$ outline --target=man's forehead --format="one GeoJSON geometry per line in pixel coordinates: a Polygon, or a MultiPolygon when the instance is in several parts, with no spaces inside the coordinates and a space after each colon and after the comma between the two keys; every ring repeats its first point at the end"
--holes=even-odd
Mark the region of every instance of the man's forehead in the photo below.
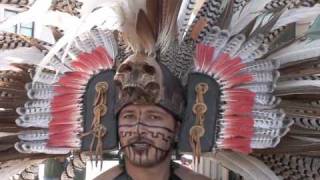
{"type": "Polygon", "coordinates": [[[152,112],[167,113],[164,109],[156,105],[147,105],[135,104],[131,104],[129,105],[128,105],[121,110],[121,112],[136,111],[152,112]]]}

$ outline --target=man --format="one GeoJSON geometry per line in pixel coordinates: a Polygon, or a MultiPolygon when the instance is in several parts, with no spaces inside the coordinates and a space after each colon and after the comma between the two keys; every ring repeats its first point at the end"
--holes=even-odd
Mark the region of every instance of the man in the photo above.
{"type": "Polygon", "coordinates": [[[151,56],[142,52],[137,52],[126,59],[118,68],[114,77],[115,83],[118,87],[119,93],[115,112],[118,120],[118,133],[120,145],[120,152],[123,153],[124,164],[113,168],[99,176],[96,180],[109,179],[121,180],[123,179],[146,180],[153,179],[153,180],[184,179],[208,179],[204,177],[196,174],[187,168],[181,167],[171,161],[171,157],[175,141],[179,138],[178,134],[184,111],[185,106],[184,91],[179,79],[177,78],[162,64],[158,62],[156,56],[151,56]]]}
{"type": "Polygon", "coordinates": [[[122,109],[119,115],[119,127],[118,131],[121,145],[121,150],[124,154],[124,164],[115,167],[97,177],[96,180],[120,180],[124,179],[145,180],[166,180],[170,179],[177,180],[181,179],[186,180],[192,179],[203,180],[209,179],[190,170],[182,166],[177,165],[171,161],[171,155],[175,138],[179,129],[180,124],[167,110],[155,105],[131,104],[122,109]]]}
{"type": "MultiPolygon", "coordinates": [[[[175,34],[175,28],[161,27],[162,22],[152,15],[147,13],[142,6],[136,9],[137,13],[133,15],[137,17],[131,22],[124,21],[124,28],[130,31],[123,31],[123,37],[131,47],[132,55],[125,59],[118,65],[114,80],[119,92],[116,103],[115,112],[118,122],[118,134],[120,146],[120,152],[123,153],[124,164],[113,168],[99,176],[96,180],[103,179],[113,179],[117,180],[126,179],[142,180],[195,179],[208,179],[186,168],[180,167],[171,161],[171,156],[174,149],[175,140],[179,141],[181,134],[179,134],[181,124],[186,106],[185,93],[180,77],[181,73],[178,75],[169,70],[170,66],[163,63],[165,58],[161,57],[161,49],[159,45],[166,42],[161,42],[160,34],[164,33],[168,36],[175,34]]],[[[174,14],[178,6],[178,1],[171,1],[175,2],[167,7],[173,11],[168,14],[169,24],[176,25],[170,21],[176,18],[174,14]]],[[[158,1],[150,1],[145,5],[150,8],[148,12],[154,12],[153,7],[158,7],[160,12],[162,6],[158,6],[158,1]]],[[[118,7],[126,13],[126,17],[130,17],[131,11],[126,11],[125,6],[118,7]]]]}

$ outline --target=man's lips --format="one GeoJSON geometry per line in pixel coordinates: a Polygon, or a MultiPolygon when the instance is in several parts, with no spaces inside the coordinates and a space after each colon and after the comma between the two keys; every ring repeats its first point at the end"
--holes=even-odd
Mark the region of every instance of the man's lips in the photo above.
{"type": "Polygon", "coordinates": [[[137,152],[141,153],[147,150],[148,150],[148,149],[150,146],[150,144],[143,142],[137,142],[132,144],[131,145],[132,149],[137,152]]]}

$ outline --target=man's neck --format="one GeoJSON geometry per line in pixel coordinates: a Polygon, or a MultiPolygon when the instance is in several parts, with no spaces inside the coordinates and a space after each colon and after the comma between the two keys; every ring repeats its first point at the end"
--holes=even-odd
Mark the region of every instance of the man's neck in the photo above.
{"type": "Polygon", "coordinates": [[[170,176],[170,164],[171,158],[169,154],[168,157],[164,160],[158,164],[154,166],[150,167],[141,167],[131,164],[129,161],[125,160],[126,171],[131,178],[135,180],[144,180],[148,179],[157,180],[168,180],[170,176]]]}

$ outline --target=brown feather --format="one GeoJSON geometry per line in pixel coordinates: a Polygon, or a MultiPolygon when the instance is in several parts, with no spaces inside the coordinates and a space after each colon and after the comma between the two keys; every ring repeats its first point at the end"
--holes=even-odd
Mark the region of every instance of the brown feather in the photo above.
{"type": "Polygon", "coordinates": [[[4,136],[0,137],[0,144],[6,144],[10,143],[12,146],[12,148],[14,143],[19,141],[18,137],[16,136],[18,135],[7,135],[9,136],[4,136]]]}
{"type": "Polygon", "coordinates": [[[52,32],[53,38],[54,36],[55,41],[57,41],[63,36],[63,32],[56,27],[52,27],[52,25],[50,28],[52,32]]]}
{"type": "Polygon", "coordinates": [[[249,36],[255,26],[256,22],[257,22],[257,18],[254,19],[242,30],[240,34],[244,34],[246,37],[250,37],[249,36]]]}
{"type": "Polygon", "coordinates": [[[35,65],[26,64],[12,63],[11,65],[15,67],[20,69],[26,73],[28,73],[28,71],[33,70],[36,68],[35,65]]]}
{"type": "Polygon", "coordinates": [[[153,31],[153,28],[148,19],[147,16],[143,10],[140,10],[138,14],[138,18],[136,26],[136,32],[140,39],[139,43],[140,43],[140,51],[145,52],[149,54],[153,52],[154,50],[156,39],[155,40],[155,35],[153,31]]]}
{"type": "Polygon", "coordinates": [[[302,96],[307,94],[309,95],[318,96],[316,97],[320,96],[320,89],[319,87],[309,86],[311,87],[294,88],[292,88],[288,90],[277,90],[273,93],[278,96],[279,96],[283,97],[281,96],[297,95],[302,96]]]}
{"type": "Polygon", "coordinates": [[[295,65],[280,69],[281,75],[282,77],[287,78],[285,77],[303,76],[318,74],[320,74],[320,59],[317,59],[313,60],[305,62],[300,62],[299,60],[299,63],[295,65]]]}
{"type": "Polygon", "coordinates": [[[18,115],[14,116],[3,116],[0,112],[0,117],[1,115],[0,119],[0,123],[2,126],[2,123],[13,123],[11,124],[15,125],[15,121],[19,116],[18,115]]]}
{"type": "Polygon", "coordinates": [[[27,99],[25,98],[17,99],[19,98],[0,98],[0,106],[1,108],[14,109],[18,107],[23,106],[27,99]]]}
{"type": "Polygon", "coordinates": [[[256,157],[263,161],[272,170],[282,179],[319,179],[320,177],[320,165],[319,167],[320,159],[318,155],[318,157],[314,157],[306,155],[284,154],[255,154],[255,158],[256,157]]]}
{"type": "Polygon", "coordinates": [[[197,40],[201,31],[208,25],[206,18],[200,18],[195,24],[192,29],[191,36],[191,37],[193,40],[197,40]]]}
{"type": "Polygon", "coordinates": [[[0,71],[0,122],[1,126],[0,128],[0,132],[17,132],[20,128],[16,127],[15,120],[19,117],[16,112],[16,108],[23,106],[28,99],[27,94],[25,87],[26,83],[28,83],[32,81],[28,71],[34,69],[34,65],[20,64],[12,64],[13,67],[17,69],[13,70],[0,71]]]}
{"type": "Polygon", "coordinates": [[[166,50],[171,43],[175,40],[175,36],[177,32],[177,17],[179,12],[179,8],[181,4],[181,0],[161,0],[161,3],[162,11],[160,11],[160,23],[159,28],[160,30],[159,35],[157,38],[157,43],[159,47],[163,48],[163,50],[166,50]]]}
{"type": "Polygon", "coordinates": [[[27,0],[1,0],[0,3],[2,4],[13,5],[17,5],[17,7],[23,6],[22,7],[26,6],[31,2],[33,1],[27,0]]]}
{"type": "Polygon", "coordinates": [[[317,107],[315,107],[310,104],[298,102],[292,101],[282,101],[280,105],[280,108],[284,109],[286,113],[286,114],[295,115],[301,115],[311,117],[319,117],[320,115],[320,109],[317,107]]]}
{"type": "Polygon", "coordinates": [[[31,80],[30,76],[26,76],[26,75],[23,71],[21,72],[16,72],[20,74],[17,74],[6,72],[0,74],[0,80],[1,82],[14,83],[23,83],[30,82],[31,80]]]}
{"type": "MultiPolygon", "coordinates": [[[[160,22],[161,2],[162,1],[156,0],[146,0],[146,6],[147,10],[146,14],[145,14],[150,24],[150,26],[155,37],[157,37],[159,32],[160,25],[159,20],[160,22]]],[[[138,17],[139,19],[139,14],[138,17]]],[[[140,15],[140,12],[139,13],[140,15]]]]}
{"type": "Polygon", "coordinates": [[[0,86],[0,97],[7,97],[11,98],[15,97],[19,98],[20,97],[26,97],[26,93],[27,93],[25,90],[20,88],[21,89],[14,89],[10,87],[6,88],[8,87],[2,88],[0,86]]]}
{"type": "Polygon", "coordinates": [[[320,147],[320,143],[316,143],[304,142],[300,140],[294,139],[288,136],[283,138],[282,139],[279,145],[275,148],[265,149],[259,150],[255,150],[254,153],[265,154],[278,154],[285,153],[298,154],[316,151],[319,151],[320,147]]]}
{"type": "Polygon", "coordinates": [[[292,126],[290,131],[286,136],[282,138],[280,142],[277,146],[276,148],[272,148],[260,150],[255,150],[254,153],[271,154],[285,153],[296,154],[301,154],[311,152],[319,151],[320,149],[320,142],[319,140],[320,136],[320,132],[316,130],[313,130],[301,128],[296,126],[292,126]],[[317,139],[317,141],[313,141],[312,139],[317,139]]]}
{"type": "Polygon", "coordinates": [[[317,94],[297,94],[295,95],[281,96],[282,99],[289,100],[305,101],[311,101],[320,100],[320,94],[316,95],[317,94]]]}
{"type": "Polygon", "coordinates": [[[24,129],[17,127],[18,126],[14,123],[0,123],[1,124],[0,128],[0,132],[5,133],[16,133],[24,129]]]}
{"type": "Polygon", "coordinates": [[[0,152],[3,151],[5,151],[13,147],[13,143],[6,144],[2,143],[0,145],[0,152]]]}
{"type": "Polygon", "coordinates": [[[217,21],[220,22],[219,27],[221,27],[221,29],[227,29],[230,24],[233,12],[234,0],[229,0],[227,3],[227,4],[220,17],[220,20],[217,21]]]}
{"type": "Polygon", "coordinates": [[[124,39],[134,52],[144,51],[150,54],[159,48],[163,50],[167,48],[175,39],[176,31],[176,20],[178,15],[180,0],[141,0],[136,7],[133,2],[128,3],[129,9],[119,7],[119,14],[123,19],[122,31],[124,39]],[[145,2],[145,7],[140,7],[143,3],[141,2],[145,2]]]}

